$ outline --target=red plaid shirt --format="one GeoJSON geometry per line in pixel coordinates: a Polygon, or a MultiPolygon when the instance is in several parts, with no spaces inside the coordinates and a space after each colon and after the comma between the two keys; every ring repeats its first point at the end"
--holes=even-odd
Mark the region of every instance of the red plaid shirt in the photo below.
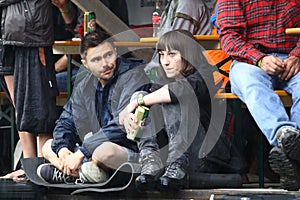
{"type": "Polygon", "coordinates": [[[289,54],[289,56],[296,56],[300,57],[300,38],[299,34],[295,35],[289,35],[285,34],[285,28],[300,27],[300,0],[218,0],[219,7],[218,22],[221,32],[220,36],[222,49],[234,58],[233,59],[243,62],[256,65],[259,60],[267,54],[272,52],[289,54]]]}

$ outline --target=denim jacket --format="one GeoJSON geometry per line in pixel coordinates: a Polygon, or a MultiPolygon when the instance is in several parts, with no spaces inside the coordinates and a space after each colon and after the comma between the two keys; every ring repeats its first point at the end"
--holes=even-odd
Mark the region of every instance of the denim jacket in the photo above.
{"type": "Polygon", "coordinates": [[[132,94],[138,90],[147,90],[149,81],[145,73],[142,60],[138,59],[127,59],[118,57],[117,62],[117,68],[114,75],[103,89],[102,100],[97,106],[100,106],[100,113],[97,113],[96,108],[96,89],[99,82],[89,71],[84,70],[77,75],[72,95],[68,103],[64,106],[64,110],[56,124],[53,135],[52,149],[57,154],[61,148],[66,147],[73,151],[78,147],[87,158],[90,158],[94,150],[101,144],[106,141],[109,141],[130,149],[137,151],[136,143],[131,141],[126,138],[126,132],[123,126],[119,125],[118,116],[119,112],[123,110],[129,102],[132,94]],[[90,137],[85,137],[88,133],[92,133],[90,137]],[[100,122],[98,121],[97,116],[100,116],[100,122]]]}

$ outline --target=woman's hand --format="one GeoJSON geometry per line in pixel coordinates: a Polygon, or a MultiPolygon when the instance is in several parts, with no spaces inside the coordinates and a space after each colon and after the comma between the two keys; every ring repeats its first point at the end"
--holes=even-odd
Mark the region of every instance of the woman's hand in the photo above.
{"type": "Polygon", "coordinates": [[[124,126],[127,133],[127,134],[131,132],[132,131],[136,130],[137,126],[138,127],[137,123],[137,119],[133,113],[138,106],[138,104],[137,99],[134,99],[128,104],[124,110],[119,113],[119,123],[124,126]]]}

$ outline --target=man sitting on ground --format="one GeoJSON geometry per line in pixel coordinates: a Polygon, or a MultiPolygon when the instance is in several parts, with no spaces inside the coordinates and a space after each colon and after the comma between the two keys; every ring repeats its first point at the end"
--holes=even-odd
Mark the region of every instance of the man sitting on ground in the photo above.
{"type": "Polygon", "coordinates": [[[126,138],[126,133],[123,127],[119,125],[118,118],[119,112],[124,109],[129,102],[131,96],[136,90],[145,89],[148,79],[141,65],[143,64],[142,60],[133,58],[129,59],[118,57],[115,49],[107,34],[100,32],[92,32],[87,34],[81,42],[80,51],[83,65],[89,70],[83,70],[77,78],[75,84],[72,96],[68,103],[64,106],[64,110],[56,124],[53,136],[53,140],[48,140],[43,148],[43,155],[50,163],[43,164],[38,167],[37,172],[38,176],[47,183],[64,183],[74,182],[79,177],[81,181],[88,182],[96,182],[105,181],[108,177],[107,173],[109,169],[114,169],[118,167],[123,163],[127,161],[135,162],[138,161],[137,147],[135,142],[131,141],[126,138]],[[87,133],[92,133],[89,138],[87,133]]]}

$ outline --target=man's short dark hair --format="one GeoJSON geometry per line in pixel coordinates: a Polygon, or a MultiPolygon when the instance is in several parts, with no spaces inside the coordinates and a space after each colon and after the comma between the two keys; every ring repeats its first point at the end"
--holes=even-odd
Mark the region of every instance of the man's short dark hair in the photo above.
{"type": "Polygon", "coordinates": [[[84,59],[86,58],[87,50],[90,48],[96,47],[97,46],[105,41],[106,41],[112,44],[113,46],[113,40],[112,40],[110,35],[102,31],[94,31],[86,34],[81,42],[80,47],[80,54],[83,60],[84,59]]]}

